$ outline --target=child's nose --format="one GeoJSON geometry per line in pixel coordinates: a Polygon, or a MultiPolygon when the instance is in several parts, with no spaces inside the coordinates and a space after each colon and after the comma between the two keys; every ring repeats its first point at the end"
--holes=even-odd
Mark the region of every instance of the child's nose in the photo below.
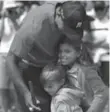
{"type": "Polygon", "coordinates": [[[65,53],[61,53],[61,58],[65,56],[65,53]]]}

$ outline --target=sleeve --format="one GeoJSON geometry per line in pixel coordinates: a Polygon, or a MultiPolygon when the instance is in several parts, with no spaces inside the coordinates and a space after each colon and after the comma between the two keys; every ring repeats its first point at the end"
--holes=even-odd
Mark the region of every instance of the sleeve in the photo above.
{"type": "Polygon", "coordinates": [[[54,112],[73,112],[69,105],[68,105],[65,103],[61,102],[57,104],[56,111],[54,112]]]}
{"type": "Polygon", "coordinates": [[[55,112],[82,112],[82,109],[78,106],[77,105],[75,106],[76,105],[71,106],[63,102],[59,104],[55,112]]]}
{"type": "Polygon", "coordinates": [[[34,43],[35,37],[36,39],[41,31],[42,25],[42,23],[46,16],[43,14],[39,14],[41,13],[38,8],[36,9],[37,8],[32,8],[31,10],[26,17],[26,18],[23,24],[19,30],[17,32],[15,36],[11,46],[10,51],[11,52],[17,56],[21,58],[25,58],[29,52],[31,50],[34,43]]]}
{"type": "Polygon", "coordinates": [[[51,112],[82,112],[82,110],[79,105],[75,104],[71,104],[71,101],[68,101],[71,99],[66,100],[65,98],[64,100],[62,96],[57,97],[59,96],[55,97],[57,98],[52,99],[51,104],[51,112]]]}
{"type": "Polygon", "coordinates": [[[94,98],[90,106],[90,107],[87,112],[102,112],[102,111],[104,108],[108,100],[108,93],[109,93],[108,89],[105,85],[101,79],[98,75],[97,71],[93,69],[88,69],[86,75],[87,75],[86,79],[87,78],[89,84],[92,89],[94,94],[94,98]]]}
{"type": "Polygon", "coordinates": [[[29,29],[27,25],[27,29],[26,27],[22,27],[17,33],[15,36],[10,49],[10,52],[14,53],[15,55],[21,58],[27,57],[26,56],[31,49],[33,44],[32,32],[29,31],[30,27],[29,29]]]}

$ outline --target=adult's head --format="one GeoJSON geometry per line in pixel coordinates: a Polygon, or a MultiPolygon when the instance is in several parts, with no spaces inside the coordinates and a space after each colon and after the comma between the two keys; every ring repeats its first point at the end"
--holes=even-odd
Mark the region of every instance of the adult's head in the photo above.
{"type": "Polygon", "coordinates": [[[16,20],[17,19],[18,19],[22,12],[22,10],[23,4],[19,2],[11,1],[5,1],[4,4],[3,9],[7,11],[7,16],[9,16],[11,18],[16,20]]]}
{"type": "Polygon", "coordinates": [[[77,1],[68,1],[63,3],[59,3],[56,5],[55,16],[55,21],[59,30],[68,37],[72,38],[73,36],[73,39],[77,40],[78,38],[78,40],[82,38],[83,34],[83,24],[86,18],[86,14],[85,9],[81,3],[77,1]]]}
{"type": "Polygon", "coordinates": [[[93,1],[92,4],[93,2],[93,6],[95,10],[96,14],[96,15],[99,19],[103,19],[105,16],[108,10],[107,5],[106,7],[105,1],[93,1]]]}

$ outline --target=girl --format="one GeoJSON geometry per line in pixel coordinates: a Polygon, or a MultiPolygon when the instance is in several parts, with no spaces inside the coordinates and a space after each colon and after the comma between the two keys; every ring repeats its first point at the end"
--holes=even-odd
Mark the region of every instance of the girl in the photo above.
{"type": "Polygon", "coordinates": [[[83,54],[82,52],[81,45],[77,44],[78,43],[74,41],[74,45],[73,42],[71,40],[67,39],[66,39],[62,41],[60,45],[59,58],[59,63],[61,63],[65,68],[66,66],[67,73],[68,83],[72,86],[77,88],[81,90],[85,93],[85,96],[82,101],[83,103],[82,107],[86,107],[87,111],[88,112],[101,112],[104,110],[106,103],[107,105],[108,99],[108,89],[104,84],[101,79],[98,75],[97,71],[94,66],[89,66],[86,64],[85,66],[85,61],[82,54],[83,54]]]}

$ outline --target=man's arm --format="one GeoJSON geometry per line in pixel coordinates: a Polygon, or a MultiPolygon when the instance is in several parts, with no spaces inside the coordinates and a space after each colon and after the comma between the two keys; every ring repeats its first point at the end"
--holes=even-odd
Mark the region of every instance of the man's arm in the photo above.
{"type": "Polygon", "coordinates": [[[47,18],[46,17],[43,13],[40,12],[38,8],[33,8],[35,9],[30,10],[23,24],[17,32],[12,43],[11,47],[6,60],[8,61],[6,61],[7,69],[8,69],[10,73],[9,74],[12,80],[16,86],[23,95],[25,99],[26,103],[27,103],[34,108],[38,110],[39,110],[39,109],[35,107],[32,103],[32,100],[31,95],[23,81],[21,74],[18,68],[18,64],[21,58],[22,59],[27,59],[25,58],[29,55],[27,54],[32,50],[34,43],[35,45],[35,39],[36,41],[39,35],[42,31],[42,25],[43,21],[47,18]]]}
{"type": "Polygon", "coordinates": [[[20,58],[19,58],[13,54],[14,53],[9,52],[6,60],[6,64],[7,70],[9,73],[9,75],[17,88],[20,90],[21,94],[23,94],[24,96],[24,94],[29,92],[25,84],[24,83],[23,78],[22,80],[22,75],[18,67],[19,61],[20,63],[20,58]]]}
{"type": "Polygon", "coordinates": [[[6,64],[7,70],[9,74],[11,79],[17,88],[24,97],[26,105],[30,108],[30,107],[37,110],[42,110],[38,107],[37,107],[33,104],[31,94],[28,89],[23,80],[22,75],[18,67],[18,64],[20,60],[20,58],[19,58],[12,53],[10,51],[7,57],[6,64]]]}
{"type": "Polygon", "coordinates": [[[21,59],[25,59],[29,52],[32,48],[34,40],[35,35],[37,31],[39,32],[39,30],[36,31],[37,30],[33,28],[34,26],[33,19],[37,19],[33,17],[35,16],[33,15],[34,16],[30,16],[34,13],[30,13],[27,15],[31,17],[26,19],[28,20],[25,21],[25,22],[17,32],[12,43],[10,50],[6,59],[6,63],[7,69],[9,73],[9,75],[17,89],[19,90],[24,97],[26,104],[30,107],[31,107],[35,108],[34,104],[33,106],[31,95],[22,78],[22,75],[18,67],[19,61],[20,63],[21,59]]]}
{"type": "Polygon", "coordinates": [[[22,94],[24,96],[25,102],[27,106],[31,106],[32,102],[31,97],[31,95],[22,78],[22,75],[18,67],[18,64],[20,60],[19,58],[10,52],[9,53],[6,60],[6,66],[7,70],[6,68],[7,72],[8,74],[9,72],[9,75],[14,84],[19,91],[21,95],[22,94]]]}
{"type": "Polygon", "coordinates": [[[90,107],[87,112],[102,112],[104,108],[107,103],[109,96],[108,98],[109,94],[108,88],[104,85],[104,84],[101,79],[98,75],[96,71],[97,70],[90,69],[86,70],[88,71],[86,75],[87,75],[87,79],[89,83],[89,84],[91,87],[94,93],[94,98],[92,102],[90,107]]]}

